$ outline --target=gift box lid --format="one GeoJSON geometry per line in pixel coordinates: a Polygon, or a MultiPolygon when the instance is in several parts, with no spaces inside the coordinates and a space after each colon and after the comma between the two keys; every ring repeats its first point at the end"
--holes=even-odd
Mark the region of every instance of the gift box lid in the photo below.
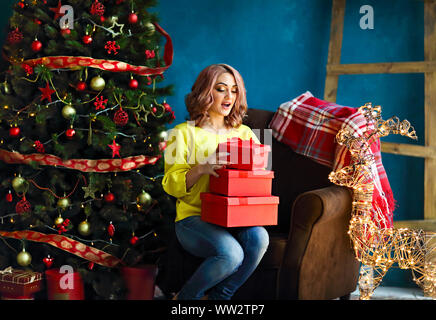
{"type": "Polygon", "coordinates": [[[251,149],[251,152],[255,154],[255,155],[259,154],[263,152],[269,152],[271,151],[271,147],[270,145],[258,144],[251,138],[248,140],[244,140],[238,137],[232,137],[234,138],[230,138],[225,142],[223,142],[218,145],[217,150],[222,151],[227,150],[230,148],[236,148],[251,149]]]}
{"type": "Polygon", "coordinates": [[[229,197],[211,193],[204,192],[200,194],[200,199],[207,201],[230,206],[237,205],[250,205],[273,204],[279,204],[279,196],[252,197],[229,197]]]}
{"type": "Polygon", "coordinates": [[[30,271],[15,269],[9,267],[4,270],[0,272],[0,282],[4,282],[20,284],[26,284],[41,280],[42,278],[42,273],[31,271],[30,271]]]}
{"type": "Polygon", "coordinates": [[[217,174],[218,172],[219,178],[259,178],[270,179],[274,178],[274,173],[273,171],[265,170],[252,170],[254,171],[247,170],[243,170],[231,169],[224,168],[216,170],[217,174]]]}

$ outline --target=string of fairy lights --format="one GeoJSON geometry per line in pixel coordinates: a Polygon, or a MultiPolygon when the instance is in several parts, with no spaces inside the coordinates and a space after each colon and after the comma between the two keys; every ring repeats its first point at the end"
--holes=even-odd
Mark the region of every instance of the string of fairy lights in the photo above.
{"type": "Polygon", "coordinates": [[[400,269],[410,269],[416,284],[421,287],[425,295],[436,299],[436,262],[435,258],[436,250],[436,233],[422,230],[415,230],[407,228],[384,228],[382,222],[384,218],[382,210],[371,202],[374,190],[374,182],[371,167],[374,163],[374,157],[370,150],[371,144],[379,138],[391,134],[398,134],[417,140],[416,131],[407,120],[400,121],[396,116],[385,121],[381,117],[381,106],[373,107],[370,102],[359,108],[359,112],[367,119],[367,127],[365,133],[357,137],[345,128],[340,130],[336,137],[338,143],[346,147],[351,152],[351,164],[329,175],[329,179],[335,184],[353,189],[352,212],[348,232],[353,244],[356,259],[362,263],[359,279],[359,285],[360,299],[365,300],[370,299],[374,291],[380,283],[388,270],[396,263],[400,269]]]}

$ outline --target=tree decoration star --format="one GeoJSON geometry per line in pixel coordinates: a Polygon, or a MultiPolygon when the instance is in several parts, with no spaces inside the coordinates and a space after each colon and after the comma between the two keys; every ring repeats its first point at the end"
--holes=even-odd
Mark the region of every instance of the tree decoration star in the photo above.
{"type": "Polygon", "coordinates": [[[136,117],[138,120],[143,120],[146,124],[148,120],[148,115],[151,113],[148,109],[147,111],[142,103],[140,106],[139,104],[139,110],[135,110],[134,112],[136,117]],[[141,112],[143,112],[143,116],[141,118],[141,112]]]}
{"type": "Polygon", "coordinates": [[[112,26],[106,29],[107,31],[111,32],[113,38],[114,38],[119,35],[123,34],[123,32],[124,24],[120,24],[116,21],[118,21],[118,17],[113,17],[112,20],[112,26]],[[119,32],[116,32],[113,30],[115,27],[119,27],[119,32]]]}
{"type": "Polygon", "coordinates": [[[114,139],[112,144],[108,145],[112,150],[112,158],[116,157],[114,156],[119,156],[121,158],[119,151],[120,151],[121,146],[115,142],[115,139],[114,139]]]}
{"type": "Polygon", "coordinates": [[[57,7],[53,7],[48,9],[52,11],[56,14],[55,15],[54,19],[57,20],[58,18],[63,16],[65,14],[60,12],[61,6],[62,8],[61,0],[59,0],[58,5],[57,7]]]}
{"type": "Polygon", "coordinates": [[[39,89],[42,93],[40,100],[40,101],[44,101],[42,100],[46,99],[50,102],[52,102],[52,100],[51,95],[56,91],[49,87],[49,83],[47,81],[45,88],[39,88],[39,89]]]}
{"type": "Polygon", "coordinates": [[[96,190],[93,186],[90,185],[86,187],[82,187],[82,189],[85,193],[84,198],[91,197],[89,198],[95,199],[95,194],[93,194],[97,191],[96,190]]]}

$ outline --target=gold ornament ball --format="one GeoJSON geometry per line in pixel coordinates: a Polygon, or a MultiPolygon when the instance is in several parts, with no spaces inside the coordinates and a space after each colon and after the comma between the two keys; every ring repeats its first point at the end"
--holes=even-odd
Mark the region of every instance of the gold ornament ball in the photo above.
{"type": "Polygon", "coordinates": [[[18,254],[16,258],[18,264],[23,267],[27,267],[31,263],[32,257],[28,252],[27,253],[23,247],[23,250],[19,253],[18,254]]]}
{"type": "Polygon", "coordinates": [[[91,79],[90,86],[93,90],[98,91],[100,91],[104,89],[105,87],[105,81],[102,77],[98,76],[96,76],[91,79]]]}
{"type": "Polygon", "coordinates": [[[152,36],[155,32],[155,26],[150,22],[148,22],[144,25],[146,29],[146,36],[152,36]]]}
{"type": "Polygon", "coordinates": [[[57,203],[57,207],[63,210],[67,209],[71,204],[69,198],[62,198],[64,199],[59,199],[57,203]]]}
{"type": "Polygon", "coordinates": [[[62,115],[65,119],[70,120],[74,118],[76,114],[76,109],[70,104],[68,104],[64,106],[62,110],[62,115]]]}
{"type": "Polygon", "coordinates": [[[26,183],[27,181],[23,178],[20,176],[16,176],[12,181],[12,186],[16,192],[24,192],[26,188],[26,183]]]}
{"type": "Polygon", "coordinates": [[[137,197],[137,204],[144,206],[147,206],[151,204],[152,200],[152,198],[148,192],[142,191],[137,197]]]}
{"type": "Polygon", "coordinates": [[[82,221],[78,226],[78,230],[79,234],[83,236],[87,236],[91,234],[91,227],[90,223],[86,220],[84,221],[82,221]]]}
{"type": "Polygon", "coordinates": [[[60,214],[56,219],[55,218],[54,224],[57,226],[61,225],[64,221],[64,220],[60,214]]]}

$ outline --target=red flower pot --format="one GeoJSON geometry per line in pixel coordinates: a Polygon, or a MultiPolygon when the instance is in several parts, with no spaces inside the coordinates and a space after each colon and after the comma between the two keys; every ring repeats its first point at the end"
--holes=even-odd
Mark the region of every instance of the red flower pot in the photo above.
{"type": "Polygon", "coordinates": [[[84,300],[84,287],[82,279],[78,272],[72,272],[60,273],[58,269],[50,269],[45,271],[47,287],[48,300],[84,300]]]}
{"type": "Polygon", "coordinates": [[[145,265],[134,268],[132,267],[122,267],[122,274],[126,284],[128,291],[126,298],[128,300],[152,300],[154,296],[155,286],[155,280],[157,272],[157,265],[145,265]]]}

